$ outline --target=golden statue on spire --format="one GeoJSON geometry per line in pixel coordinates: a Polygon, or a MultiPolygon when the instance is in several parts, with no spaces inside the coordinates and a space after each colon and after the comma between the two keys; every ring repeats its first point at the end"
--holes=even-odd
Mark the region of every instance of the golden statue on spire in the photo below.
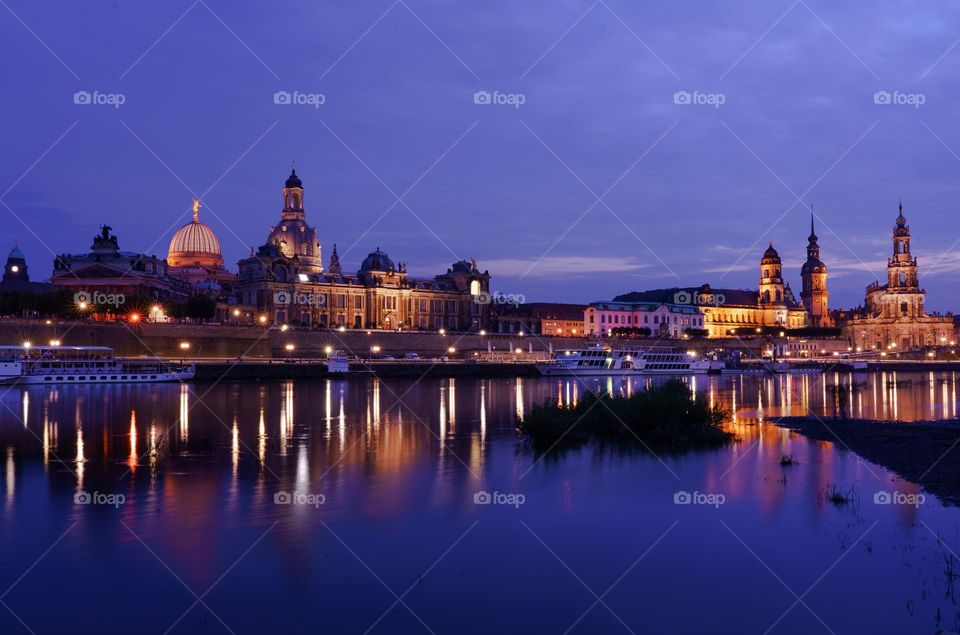
{"type": "Polygon", "coordinates": [[[201,205],[198,199],[194,198],[192,200],[193,222],[199,222],[199,210],[201,205]]]}

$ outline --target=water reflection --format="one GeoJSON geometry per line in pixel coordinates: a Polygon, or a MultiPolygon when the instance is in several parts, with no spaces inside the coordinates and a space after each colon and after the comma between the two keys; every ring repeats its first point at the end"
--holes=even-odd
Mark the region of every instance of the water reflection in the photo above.
{"type": "MultiPolygon", "coordinates": [[[[731,512],[724,519],[761,551],[765,559],[799,552],[825,555],[812,571],[792,559],[804,579],[815,580],[837,555],[832,522],[843,529],[847,546],[868,526],[859,511],[835,509],[817,496],[834,486],[859,487],[865,500],[874,485],[890,486],[892,475],[832,446],[789,433],[767,422],[772,416],[834,413],[842,390],[851,416],[909,421],[955,416],[957,384],[954,373],[829,374],[824,376],[690,377],[698,398],[730,409],[741,441],[724,450],[663,458],[676,478],[652,457],[579,452],[540,460],[518,442],[515,419],[540,403],[576,406],[588,390],[631,396],[657,380],[647,378],[392,380],[361,379],[206,386],[152,385],[14,389],[0,396],[0,444],[5,448],[0,533],[24,522],[57,538],[65,523],[77,522],[77,540],[99,543],[96,553],[121,570],[135,557],[149,558],[127,534],[119,542],[105,511],[71,505],[78,492],[124,492],[128,502],[118,514],[197,588],[206,588],[275,521],[282,524],[243,563],[255,577],[279,576],[281,591],[263,589],[263,598],[289,610],[289,589],[304,589],[304,597],[342,597],[356,563],[347,553],[338,561],[335,543],[320,528],[319,521],[349,528],[342,534],[360,555],[402,561],[420,537],[428,547],[412,568],[422,572],[466,527],[444,535],[444,526],[481,517],[502,541],[482,543],[433,593],[440,596],[466,579],[493,585],[488,561],[520,575],[543,566],[527,559],[536,542],[511,543],[530,536],[516,521],[522,517],[551,544],[570,538],[561,553],[619,565],[619,571],[593,570],[574,562],[593,579],[615,579],[623,572],[625,552],[634,560],[680,512],[670,503],[676,489],[725,492],[731,512]],[[530,508],[505,511],[473,505],[473,494],[479,490],[527,492],[530,508]],[[328,502],[318,509],[273,504],[279,491],[323,494],[328,502]],[[788,471],[778,464],[781,455],[797,456],[799,467],[788,471]],[[399,537],[384,541],[386,526],[399,537]],[[237,543],[235,535],[256,528],[237,543]]],[[[670,572],[696,569],[714,589],[751,590],[761,604],[776,604],[784,598],[767,596],[756,579],[726,582],[749,569],[765,574],[747,554],[741,561],[713,542],[710,555],[696,551],[723,531],[712,517],[691,515],[681,524],[702,539],[684,543],[697,558],[672,550],[654,551],[646,564],[669,589],[687,584],[670,572]],[[718,534],[695,533],[712,521],[718,534]],[[711,557],[724,560],[714,572],[711,557]]],[[[889,521],[885,540],[898,544],[948,511],[892,506],[871,510],[889,521]]],[[[885,545],[866,561],[876,575],[903,590],[896,565],[876,563],[894,550],[885,545]]],[[[0,562],[43,549],[24,549],[11,537],[0,562]]],[[[943,561],[930,558],[923,575],[941,575],[943,561]]],[[[361,632],[370,624],[347,628],[333,616],[330,630],[361,632]]],[[[124,576],[144,586],[156,571],[124,576]]],[[[655,605],[686,595],[654,593],[655,605]]],[[[919,491],[909,483],[895,483],[900,493],[919,491]]],[[[769,624],[752,624],[740,632],[762,632],[769,624]]],[[[864,568],[863,548],[848,558],[864,568]]],[[[563,606],[583,600],[563,597],[563,606]]],[[[540,605],[536,615],[554,615],[540,605]]]]}

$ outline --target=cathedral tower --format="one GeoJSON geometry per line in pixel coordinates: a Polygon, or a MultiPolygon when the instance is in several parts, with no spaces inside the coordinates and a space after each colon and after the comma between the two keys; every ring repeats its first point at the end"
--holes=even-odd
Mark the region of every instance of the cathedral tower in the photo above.
{"type": "Polygon", "coordinates": [[[778,253],[771,243],[764,253],[761,262],[761,276],[759,286],[759,306],[765,313],[763,323],[770,325],[786,323],[786,303],[785,286],[782,274],[782,264],[778,253]]]}
{"type": "Polygon", "coordinates": [[[801,270],[802,285],[801,300],[804,307],[810,315],[812,326],[821,327],[832,326],[828,306],[829,293],[826,286],[827,276],[827,267],[820,259],[820,249],[814,229],[814,217],[811,211],[811,231],[808,238],[807,259],[801,270]]]}

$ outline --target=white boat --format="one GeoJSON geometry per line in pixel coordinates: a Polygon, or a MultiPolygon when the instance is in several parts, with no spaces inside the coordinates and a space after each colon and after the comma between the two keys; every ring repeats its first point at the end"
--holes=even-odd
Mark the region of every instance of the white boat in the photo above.
{"type": "Polygon", "coordinates": [[[0,384],[66,384],[145,383],[192,380],[196,368],[191,364],[180,364],[153,358],[116,358],[112,348],[99,346],[0,346],[0,384]]]}
{"type": "Polygon", "coordinates": [[[672,348],[656,347],[609,350],[602,347],[595,348],[560,350],[555,353],[553,360],[535,365],[537,369],[543,376],[607,376],[630,375],[673,375],[704,374],[710,371],[714,362],[700,358],[691,352],[685,352],[672,348]]]}

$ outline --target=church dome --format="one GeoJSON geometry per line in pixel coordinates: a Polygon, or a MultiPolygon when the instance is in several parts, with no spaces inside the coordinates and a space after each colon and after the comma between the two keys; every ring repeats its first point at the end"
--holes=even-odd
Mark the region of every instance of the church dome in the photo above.
{"type": "Polygon", "coordinates": [[[826,273],[827,269],[826,265],[818,259],[808,259],[803,265],[801,271],[801,275],[809,273],[826,273]]]}
{"type": "Polygon", "coordinates": [[[370,253],[364,260],[361,265],[360,272],[372,271],[386,271],[395,270],[394,264],[387,254],[378,247],[375,251],[370,253]]]}
{"type": "Polygon", "coordinates": [[[772,241],[765,251],[763,255],[763,262],[774,262],[779,263],[780,259],[779,255],[776,249],[772,245],[772,241]]]}
{"type": "Polygon", "coordinates": [[[211,227],[199,221],[199,203],[194,200],[194,219],[177,230],[171,241],[167,258],[170,267],[187,267],[194,266],[217,269],[223,269],[223,261],[219,242],[211,227]]]}

